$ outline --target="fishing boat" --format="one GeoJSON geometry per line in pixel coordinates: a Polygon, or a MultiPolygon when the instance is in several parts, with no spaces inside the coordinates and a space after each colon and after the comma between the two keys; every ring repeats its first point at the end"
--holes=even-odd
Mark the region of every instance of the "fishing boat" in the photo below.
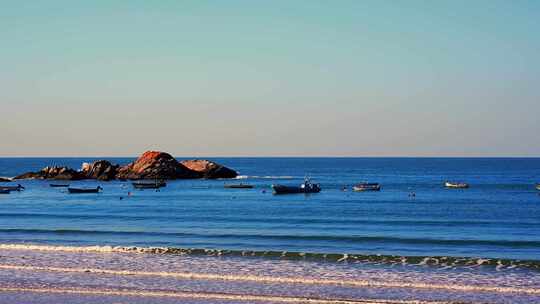
{"type": "Polygon", "coordinates": [[[0,186],[0,190],[16,191],[20,191],[25,189],[25,187],[20,184],[16,185],[18,186],[0,186]]]}
{"type": "Polygon", "coordinates": [[[95,188],[73,188],[69,187],[68,189],[69,193],[75,194],[92,193],[99,193],[100,190],[103,190],[103,188],[99,186],[95,188]]]}
{"type": "Polygon", "coordinates": [[[9,194],[10,192],[10,190],[4,189],[0,189],[0,194],[9,194]]]}
{"type": "Polygon", "coordinates": [[[462,189],[469,188],[469,184],[461,182],[450,182],[448,181],[444,184],[446,188],[458,189],[462,189]]]}
{"type": "Polygon", "coordinates": [[[274,194],[291,194],[302,193],[306,194],[311,193],[317,193],[321,191],[321,188],[319,184],[313,184],[310,180],[306,178],[303,183],[299,186],[288,186],[284,185],[274,184],[271,186],[274,194]]]}
{"type": "Polygon", "coordinates": [[[157,180],[153,182],[136,182],[132,183],[133,187],[137,189],[158,189],[166,186],[166,182],[162,180],[157,180]]]}
{"type": "Polygon", "coordinates": [[[241,184],[226,184],[225,183],[224,188],[237,189],[249,189],[253,188],[253,185],[240,183],[241,184]]]}
{"type": "Polygon", "coordinates": [[[379,183],[372,183],[362,182],[364,183],[360,183],[354,186],[353,185],[353,190],[358,192],[365,191],[380,191],[381,187],[379,183]]]}
{"type": "Polygon", "coordinates": [[[61,187],[69,187],[69,184],[49,184],[50,187],[58,188],[61,187]]]}

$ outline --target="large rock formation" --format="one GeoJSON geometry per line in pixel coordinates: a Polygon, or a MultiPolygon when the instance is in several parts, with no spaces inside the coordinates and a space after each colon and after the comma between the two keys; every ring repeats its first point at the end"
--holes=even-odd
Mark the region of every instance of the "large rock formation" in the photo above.
{"type": "Polygon", "coordinates": [[[37,172],[29,172],[18,176],[13,179],[53,179],[70,180],[93,179],[101,180],[126,179],[138,180],[139,179],[178,179],[201,178],[215,179],[216,178],[233,178],[237,176],[237,172],[217,163],[207,160],[187,160],[180,163],[168,153],[157,151],[147,151],[140,156],[137,160],[127,165],[121,167],[112,164],[106,160],[102,160],[96,161],[90,164],[84,163],[80,171],[65,167],[46,167],[37,172]]]}
{"type": "Polygon", "coordinates": [[[60,167],[54,166],[50,167],[48,166],[37,172],[30,172],[14,177],[14,179],[46,179],[69,180],[77,180],[84,179],[84,175],[80,172],[67,167],[60,167]]]}
{"type": "Polygon", "coordinates": [[[112,165],[109,161],[105,160],[99,160],[90,164],[88,163],[83,163],[81,170],[81,174],[82,173],[86,179],[95,179],[100,180],[107,181],[115,179],[117,172],[118,174],[119,165],[112,165]]]}
{"type": "Polygon", "coordinates": [[[137,160],[125,166],[119,168],[116,178],[123,179],[172,179],[195,178],[201,177],[198,173],[191,170],[180,164],[177,160],[167,153],[156,151],[147,151],[140,156],[137,160]]]}
{"type": "Polygon", "coordinates": [[[238,173],[237,172],[222,165],[208,160],[195,159],[197,160],[185,160],[180,163],[191,170],[196,172],[200,174],[202,178],[212,179],[221,178],[233,178],[237,177],[238,173]]]}

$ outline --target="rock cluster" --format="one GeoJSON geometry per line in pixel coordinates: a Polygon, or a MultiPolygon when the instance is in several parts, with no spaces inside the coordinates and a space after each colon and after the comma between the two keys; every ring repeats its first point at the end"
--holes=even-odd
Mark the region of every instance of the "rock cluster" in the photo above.
{"type": "Polygon", "coordinates": [[[85,178],[82,173],[73,169],[63,166],[62,167],[56,166],[48,166],[37,172],[30,172],[14,177],[14,179],[46,179],[69,180],[80,180],[85,178]]]}
{"type": "Polygon", "coordinates": [[[191,170],[182,165],[173,157],[168,153],[156,151],[147,151],[140,156],[137,160],[127,165],[120,168],[116,177],[120,179],[174,179],[197,178],[200,176],[191,170]]]}
{"type": "Polygon", "coordinates": [[[81,169],[82,173],[86,179],[95,179],[100,180],[107,181],[115,179],[120,165],[112,165],[109,161],[105,160],[99,160],[90,164],[84,163],[81,169]]]}
{"type": "Polygon", "coordinates": [[[132,180],[147,179],[184,179],[205,178],[209,179],[222,178],[233,178],[237,176],[237,172],[220,164],[207,160],[187,160],[179,162],[172,156],[168,153],[157,151],[147,151],[141,155],[138,159],[131,163],[124,166],[114,165],[106,160],[99,160],[92,163],[84,163],[82,167],[79,171],[66,167],[46,167],[37,172],[31,172],[25,173],[14,178],[15,179],[50,179],[69,180],[92,179],[102,180],[106,181],[116,179],[128,179],[132,180]]]}
{"type": "Polygon", "coordinates": [[[191,170],[199,173],[202,178],[210,179],[223,178],[235,178],[238,174],[237,172],[224,166],[214,162],[207,160],[203,160],[200,159],[196,160],[186,160],[181,162],[181,164],[191,170]]]}

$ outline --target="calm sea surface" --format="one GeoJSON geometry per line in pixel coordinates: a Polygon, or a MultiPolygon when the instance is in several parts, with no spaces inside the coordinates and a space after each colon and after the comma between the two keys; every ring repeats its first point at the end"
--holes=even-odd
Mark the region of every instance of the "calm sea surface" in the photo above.
{"type": "MultiPolygon", "coordinates": [[[[201,248],[264,251],[282,251],[368,255],[481,257],[540,261],[540,196],[534,185],[540,181],[540,159],[418,158],[225,158],[216,160],[239,171],[242,177],[237,180],[185,180],[171,181],[159,193],[152,190],[134,190],[130,182],[115,181],[111,182],[81,181],[71,182],[72,186],[104,187],[104,193],[76,195],[66,193],[66,189],[51,188],[48,181],[21,181],[27,190],[0,196],[0,242],[72,245],[162,246],[180,248],[201,248]],[[306,174],[322,185],[321,194],[272,196],[270,185],[276,183],[297,185],[306,174]],[[382,192],[357,193],[350,191],[350,186],[361,181],[381,182],[382,192]],[[471,188],[464,190],[447,190],[442,185],[445,180],[470,182],[471,188]],[[232,182],[253,183],[254,189],[224,189],[223,184],[232,182]],[[349,192],[342,191],[342,186],[349,186],[349,192]],[[413,191],[417,197],[408,197],[413,191]]],[[[0,158],[0,176],[13,176],[20,173],[39,169],[47,165],[65,165],[76,168],[93,159],[60,158],[0,158]]],[[[116,163],[125,164],[133,159],[111,159],[116,163]]]]}
{"type": "MultiPolygon", "coordinates": [[[[241,176],[234,180],[173,180],[160,190],[134,190],[130,182],[75,181],[71,186],[104,187],[101,194],[68,194],[65,189],[49,187],[50,181],[24,180],[25,191],[0,196],[0,302],[17,302],[40,298],[58,301],[102,300],[113,296],[132,301],[168,303],[185,296],[197,303],[231,303],[228,293],[236,293],[238,302],[302,302],[304,297],[332,300],[339,299],[353,302],[361,299],[414,300],[483,303],[540,303],[540,195],[534,184],[540,181],[540,159],[424,158],[222,158],[215,160],[239,171],[241,176]],[[270,185],[275,183],[299,185],[307,174],[322,186],[322,193],[308,195],[272,195],[270,185]],[[362,181],[382,183],[381,192],[352,193],[351,186],[362,181]],[[464,190],[449,190],[442,187],[445,180],[468,182],[472,187],[464,190]],[[224,183],[252,183],[254,189],[224,189],[224,183]],[[68,299],[71,290],[87,293],[80,300],[68,299]],[[169,255],[150,247],[165,247],[169,255]],[[42,297],[32,296],[38,289],[42,297]]],[[[66,165],[77,169],[91,158],[0,158],[0,176],[10,176],[52,165],[66,165]]],[[[124,165],[134,159],[110,159],[124,165]]]]}

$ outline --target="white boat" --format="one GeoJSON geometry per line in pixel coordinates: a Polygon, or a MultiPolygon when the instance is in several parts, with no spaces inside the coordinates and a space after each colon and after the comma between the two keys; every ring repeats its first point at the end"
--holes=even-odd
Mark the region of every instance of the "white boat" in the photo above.
{"type": "Polygon", "coordinates": [[[379,183],[371,183],[363,182],[365,183],[360,183],[354,186],[353,187],[353,191],[358,191],[356,192],[365,191],[380,191],[381,187],[379,183]]]}
{"type": "Polygon", "coordinates": [[[469,188],[469,184],[461,182],[450,182],[449,181],[445,182],[445,188],[462,189],[469,188]]]}

